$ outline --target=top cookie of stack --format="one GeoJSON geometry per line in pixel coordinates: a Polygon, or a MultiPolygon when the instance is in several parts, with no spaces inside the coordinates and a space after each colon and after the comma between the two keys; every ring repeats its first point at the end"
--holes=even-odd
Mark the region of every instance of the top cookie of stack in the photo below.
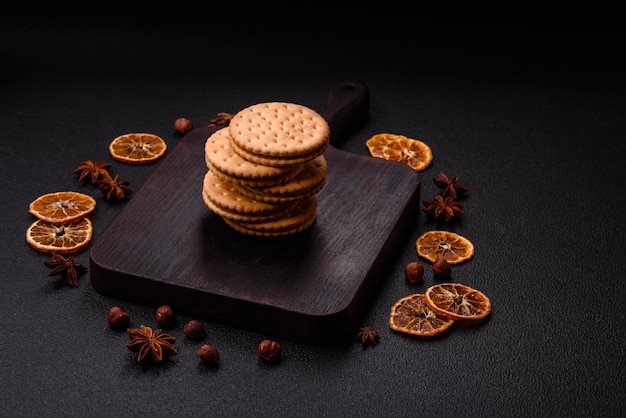
{"type": "Polygon", "coordinates": [[[317,210],[317,193],[325,186],[327,164],[323,154],[328,147],[330,129],[325,119],[312,109],[294,103],[278,102],[268,102],[249,106],[233,116],[228,127],[218,130],[207,139],[205,146],[205,162],[209,169],[204,179],[202,196],[209,209],[221,216],[227,224],[237,231],[250,235],[261,236],[283,236],[302,231],[312,225],[316,218],[317,210]]]}

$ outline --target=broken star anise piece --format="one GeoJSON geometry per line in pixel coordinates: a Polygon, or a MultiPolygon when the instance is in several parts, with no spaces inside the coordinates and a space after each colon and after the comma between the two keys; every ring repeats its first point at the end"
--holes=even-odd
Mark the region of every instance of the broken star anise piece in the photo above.
{"type": "Polygon", "coordinates": [[[108,169],[112,164],[108,162],[104,162],[87,160],[81,163],[74,171],[74,173],[79,175],[79,181],[83,181],[89,177],[92,183],[96,183],[101,177],[109,175],[108,169]]]}
{"type": "Polygon", "coordinates": [[[225,112],[221,112],[217,113],[217,117],[210,121],[211,123],[207,126],[221,126],[225,127],[229,126],[229,124],[234,114],[229,113],[225,112]]]}
{"type": "Polygon", "coordinates": [[[138,352],[137,362],[141,362],[145,360],[151,360],[155,362],[159,362],[177,354],[177,350],[174,346],[176,339],[175,337],[164,333],[162,329],[158,329],[154,330],[147,326],[141,324],[139,328],[130,328],[127,330],[130,340],[125,346],[132,352],[138,352]]]}
{"type": "Polygon", "coordinates": [[[373,326],[365,326],[358,329],[356,336],[356,340],[360,342],[364,346],[369,344],[374,345],[379,341],[380,337],[378,333],[373,326]]]}
{"type": "Polygon", "coordinates": [[[459,217],[464,214],[463,205],[451,196],[444,197],[438,193],[433,199],[423,202],[424,206],[423,211],[430,217],[436,220],[442,220],[446,222],[450,222],[454,219],[459,217]]]}
{"type": "Polygon", "coordinates": [[[433,179],[434,184],[442,190],[442,194],[444,197],[449,196],[453,198],[453,199],[457,199],[458,195],[463,194],[469,190],[469,188],[463,184],[459,183],[459,177],[460,176],[456,175],[450,178],[443,173],[438,174],[440,175],[433,179]]]}
{"type": "Polygon", "coordinates": [[[114,177],[108,175],[105,176],[96,183],[98,187],[102,192],[103,196],[108,200],[120,201],[124,199],[134,191],[129,187],[129,182],[119,180],[119,174],[114,177]]]}
{"type": "Polygon", "coordinates": [[[78,277],[89,269],[86,267],[75,261],[73,256],[65,257],[62,255],[56,253],[52,253],[52,260],[44,262],[44,264],[52,269],[48,274],[49,276],[60,275],[64,278],[66,283],[71,286],[78,287],[78,277]]]}

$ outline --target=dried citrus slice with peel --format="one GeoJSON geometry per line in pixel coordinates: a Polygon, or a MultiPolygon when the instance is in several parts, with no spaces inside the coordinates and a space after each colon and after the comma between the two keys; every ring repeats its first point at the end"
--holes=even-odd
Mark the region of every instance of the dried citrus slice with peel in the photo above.
{"type": "Polygon", "coordinates": [[[58,224],[52,223],[39,219],[32,223],[27,230],[26,235],[26,240],[31,246],[37,250],[45,252],[53,252],[61,254],[78,252],[86,247],[91,240],[93,232],[93,227],[91,222],[88,218],[84,218],[76,222],[58,224]]]}
{"type": "Polygon", "coordinates": [[[110,156],[116,160],[133,164],[146,164],[157,160],[163,156],[167,149],[166,142],[158,136],[150,133],[130,133],[116,137],[109,145],[110,156]]]}
{"type": "Polygon", "coordinates": [[[491,311],[491,303],[489,298],[482,292],[466,285],[458,283],[442,283],[431,286],[427,289],[425,293],[426,302],[431,309],[441,316],[457,320],[480,320],[487,316],[491,311]]]}
{"type": "Polygon", "coordinates": [[[69,191],[64,192],[56,192],[45,194],[40,196],[30,203],[29,208],[29,212],[38,218],[47,222],[59,224],[77,221],[92,213],[95,210],[96,202],[94,198],[88,195],[77,192],[69,191]]]}
{"type": "Polygon", "coordinates": [[[432,262],[436,261],[439,258],[443,258],[450,264],[458,264],[471,258],[474,254],[474,245],[466,238],[458,234],[449,231],[433,230],[424,233],[416,239],[416,252],[422,257],[432,262]]]}
{"type": "Polygon", "coordinates": [[[433,159],[432,150],[427,144],[419,140],[409,138],[403,135],[384,133],[380,133],[371,137],[366,141],[366,145],[371,155],[375,157],[402,163],[409,166],[416,171],[422,171],[430,165],[433,159]]]}
{"type": "Polygon", "coordinates": [[[425,295],[417,293],[406,296],[400,299],[392,306],[389,319],[389,325],[391,329],[402,333],[420,337],[432,337],[440,334],[449,329],[456,322],[452,319],[447,317],[443,317],[433,310],[426,302],[425,295]]]}

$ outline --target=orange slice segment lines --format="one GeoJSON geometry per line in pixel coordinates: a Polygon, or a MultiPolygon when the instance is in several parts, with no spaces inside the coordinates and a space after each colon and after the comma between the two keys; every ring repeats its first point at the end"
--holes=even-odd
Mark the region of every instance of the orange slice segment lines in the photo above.
{"type": "Polygon", "coordinates": [[[94,198],[88,195],[77,192],[67,191],[65,192],[55,192],[42,195],[37,198],[29,204],[29,212],[39,219],[52,223],[58,223],[60,224],[79,220],[90,214],[95,210],[96,202],[94,198]]]}
{"type": "Polygon", "coordinates": [[[441,316],[456,320],[477,320],[485,318],[491,311],[491,301],[484,293],[469,286],[458,283],[441,283],[428,288],[425,293],[425,301],[432,310],[441,316]]]}
{"type": "Polygon", "coordinates": [[[30,225],[26,232],[26,240],[34,249],[44,252],[53,252],[61,254],[72,253],[77,252],[85,248],[91,240],[93,233],[93,227],[91,221],[87,218],[83,218],[77,222],[57,224],[38,219],[30,225]]]}
{"type": "Polygon", "coordinates": [[[366,145],[371,155],[375,157],[402,163],[419,172],[424,170],[429,167],[433,159],[433,154],[431,148],[424,142],[401,135],[388,133],[379,133],[371,137],[366,141],[366,145]]]}
{"type": "Polygon", "coordinates": [[[441,316],[426,303],[425,295],[417,293],[406,296],[395,302],[391,309],[389,319],[389,325],[392,330],[413,336],[422,337],[432,337],[441,334],[450,328],[454,324],[454,320],[450,318],[441,316]]]}
{"type": "Polygon", "coordinates": [[[443,258],[451,264],[457,264],[465,261],[471,258],[475,254],[474,245],[466,238],[458,234],[449,231],[433,230],[424,233],[416,239],[416,250],[418,255],[432,262],[436,261],[439,258],[443,258]]]}
{"type": "Polygon", "coordinates": [[[130,133],[119,136],[110,142],[109,147],[109,153],[113,159],[124,162],[134,164],[145,164],[153,162],[161,158],[165,153],[167,149],[167,145],[165,141],[157,135],[149,133],[130,133]]]}

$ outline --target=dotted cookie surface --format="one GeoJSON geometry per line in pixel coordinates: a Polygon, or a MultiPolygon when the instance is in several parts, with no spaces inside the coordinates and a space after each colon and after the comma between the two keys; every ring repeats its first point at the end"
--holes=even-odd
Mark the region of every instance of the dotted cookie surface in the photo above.
{"type": "Polygon", "coordinates": [[[269,102],[252,105],[238,112],[231,120],[228,128],[231,139],[236,147],[251,155],[269,158],[283,158],[287,159],[301,157],[313,158],[317,156],[316,151],[325,150],[328,144],[330,131],[328,123],[321,115],[309,108],[298,104],[281,102],[269,102]]]}
{"type": "Polygon", "coordinates": [[[207,166],[216,168],[220,172],[233,177],[239,177],[249,179],[265,179],[285,176],[290,171],[296,167],[281,167],[258,164],[245,159],[233,150],[229,133],[229,129],[226,127],[215,132],[205,141],[205,155],[207,166]]]}

